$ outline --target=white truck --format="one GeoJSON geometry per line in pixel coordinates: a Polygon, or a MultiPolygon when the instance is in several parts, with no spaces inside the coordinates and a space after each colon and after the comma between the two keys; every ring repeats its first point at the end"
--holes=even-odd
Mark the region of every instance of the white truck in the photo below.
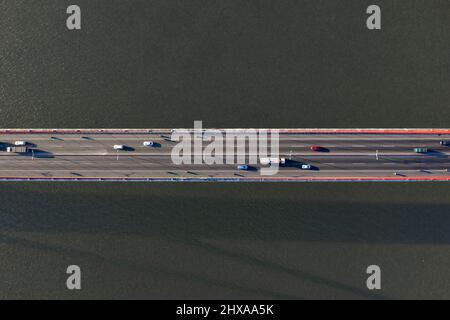
{"type": "Polygon", "coordinates": [[[29,149],[25,146],[10,146],[6,148],[6,151],[9,153],[25,153],[29,152],[29,149]]]}
{"type": "Polygon", "coordinates": [[[271,165],[272,163],[276,164],[280,164],[282,165],[286,163],[285,158],[267,158],[264,157],[260,158],[260,164],[263,165],[271,165]]]}

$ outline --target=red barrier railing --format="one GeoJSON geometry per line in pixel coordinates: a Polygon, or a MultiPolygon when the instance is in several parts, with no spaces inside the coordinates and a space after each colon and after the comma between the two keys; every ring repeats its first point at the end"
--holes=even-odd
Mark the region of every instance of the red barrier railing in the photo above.
{"type": "Polygon", "coordinates": [[[386,182],[431,181],[450,181],[450,176],[436,176],[432,177],[261,177],[257,178],[235,177],[211,178],[207,177],[203,178],[175,178],[163,177],[141,178],[119,177],[81,177],[83,178],[71,177],[0,177],[0,181],[69,181],[92,182],[118,182],[122,181],[135,182],[202,182],[381,182],[385,181],[386,182]]]}
{"type": "MultiPolygon", "coordinates": [[[[433,129],[418,128],[406,129],[396,129],[392,128],[382,129],[331,129],[308,128],[304,129],[254,129],[262,131],[270,130],[277,130],[281,133],[290,134],[431,134],[435,135],[444,134],[450,134],[450,129],[441,129],[437,128],[433,129]]],[[[0,129],[0,134],[165,134],[170,133],[175,129],[0,129]]],[[[236,131],[247,129],[230,129],[236,131]]]]}

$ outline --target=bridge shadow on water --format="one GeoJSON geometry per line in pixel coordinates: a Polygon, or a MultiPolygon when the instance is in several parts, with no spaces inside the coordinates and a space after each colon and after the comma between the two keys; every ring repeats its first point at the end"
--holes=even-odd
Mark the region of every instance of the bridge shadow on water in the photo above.
{"type": "Polygon", "coordinates": [[[324,241],[382,243],[429,243],[450,244],[450,234],[447,227],[450,223],[450,191],[445,184],[428,185],[412,183],[387,184],[343,183],[326,184],[318,183],[255,184],[249,183],[205,184],[178,183],[166,184],[138,184],[128,183],[118,184],[96,183],[64,184],[42,183],[38,184],[19,184],[13,188],[8,183],[0,185],[1,200],[7,202],[19,196],[22,200],[13,207],[5,206],[0,218],[4,223],[0,224],[0,230],[97,233],[95,232],[138,234],[164,234],[168,228],[177,237],[281,240],[324,241]],[[399,196],[388,201],[382,201],[389,189],[399,196]],[[56,198],[49,196],[55,190],[64,190],[56,198]],[[31,207],[34,214],[28,215],[31,207]]]}
{"type": "MultiPolygon", "coordinates": [[[[245,244],[251,240],[273,250],[278,246],[298,243],[399,244],[450,244],[450,234],[447,229],[450,224],[450,191],[446,184],[403,183],[395,184],[377,183],[269,183],[259,184],[247,183],[207,184],[156,183],[152,184],[126,183],[121,184],[97,183],[66,184],[62,183],[16,184],[2,183],[0,187],[0,202],[15,204],[3,208],[0,214],[0,242],[5,245],[19,246],[50,253],[59,253],[82,260],[87,259],[121,266],[127,270],[135,270],[145,274],[174,277],[178,279],[194,279],[201,283],[227,288],[231,286],[249,294],[264,294],[273,298],[296,298],[295,294],[270,289],[270,287],[245,285],[239,286],[226,278],[200,275],[188,268],[173,266],[162,267],[145,260],[132,262],[124,258],[111,258],[104,254],[71,246],[32,240],[12,234],[84,235],[129,239],[139,236],[149,239],[165,239],[174,246],[188,247],[189,251],[197,250],[211,259],[224,259],[238,263],[240,267],[262,268],[272,276],[291,277],[299,286],[303,281],[366,298],[383,298],[383,296],[316,273],[294,267],[291,264],[246,253],[226,246],[216,245],[215,241],[227,241],[245,244]]],[[[182,262],[190,258],[179,253],[172,258],[182,262]]]]}

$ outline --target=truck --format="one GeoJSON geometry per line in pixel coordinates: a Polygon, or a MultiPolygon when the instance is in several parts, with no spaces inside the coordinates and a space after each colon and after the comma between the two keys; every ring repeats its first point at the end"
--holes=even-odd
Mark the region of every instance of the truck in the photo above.
{"type": "Polygon", "coordinates": [[[269,165],[273,163],[277,163],[282,165],[286,163],[285,158],[267,158],[263,157],[261,158],[260,159],[260,164],[263,165],[269,165]]]}
{"type": "Polygon", "coordinates": [[[29,151],[29,149],[25,146],[10,146],[6,148],[6,151],[9,153],[25,153],[29,151]]]}

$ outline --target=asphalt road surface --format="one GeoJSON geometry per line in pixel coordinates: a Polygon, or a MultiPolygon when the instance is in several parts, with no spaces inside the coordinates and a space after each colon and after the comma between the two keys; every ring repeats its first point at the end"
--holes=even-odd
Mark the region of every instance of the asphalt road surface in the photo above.
{"type": "MultiPolygon", "coordinates": [[[[171,150],[178,143],[172,141],[169,134],[91,134],[87,135],[73,134],[8,134],[0,136],[0,178],[167,178],[261,178],[261,164],[251,164],[250,169],[245,171],[237,169],[237,164],[222,164],[208,165],[204,164],[176,165],[171,159],[171,150]],[[15,141],[26,141],[30,153],[7,153],[7,147],[14,145],[15,141]],[[113,145],[125,145],[125,150],[115,151],[113,145]],[[144,141],[154,141],[154,147],[143,146],[144,141]]],[[[440,140],[450,140],[450,136],[440,135],[388,135],[380,134],[364,135],[280,134],[279,149],[280,157],[286,158],[286,164],[280,167],[276,177],[284,178],[333,177],[421,177],[448,176],[450,146],[441,146],[440,140]],[[417,154],[412,150],[416,147],[429,148],[426,154],[417,154]],[[311,170],[301,170],[301,164],[311,164],[311,170]],[[309,148],[314,145],[320,146],[322,151],[313,151],[309,148]]],[[[211,142],[204,141],[204,147],[211,142]]]]}

